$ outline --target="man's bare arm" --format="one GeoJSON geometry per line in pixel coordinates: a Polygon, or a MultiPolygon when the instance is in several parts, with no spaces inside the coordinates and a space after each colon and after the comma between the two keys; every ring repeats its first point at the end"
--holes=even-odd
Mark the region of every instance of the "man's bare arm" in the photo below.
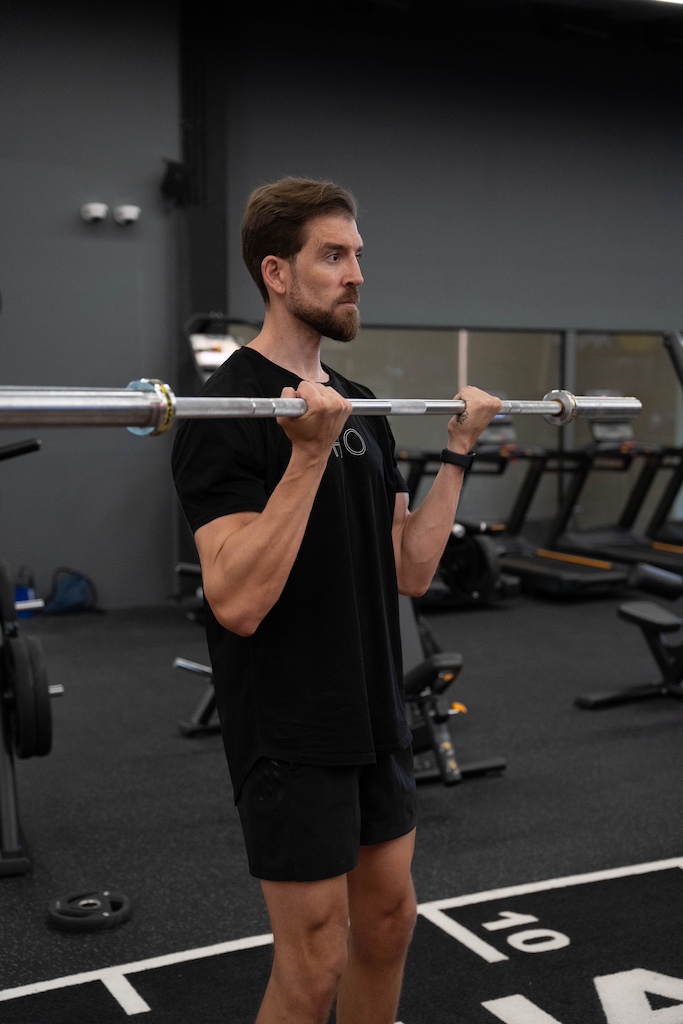
{"type": "MultiPolygon", "coordinates": [[[[456,465],[442,464],[426,497],[414,512],[409,511],[407,494],[399,493],[396,499],[392,530],[399,592],[413,596],[423,595],[430,585],[454,523],[464,478],[464,470],[456,465]]],[[[451,418],[448,425],[448,448],[455,453],[466,454],[473,448],[479,436],[501,407],[500,399],[467,385],[455,396],[467,402],[467,417],[451,418]]]]}
{"type": "Polygon", "coordinates": [[[201,564],[204,594],[216,618],[225,628],[243,636],[251,635],[282,593],[299,550],[317,491],[333,446],[351,410],[351,404],[332,389],[304,381],[297,390],[285,387],[281,397],[300,397],[306,400],[309,409],[303,416],[277,420],[292,441],[292,456],[285,472],[261,513],[245,512],[221,517],[199,528],[194,535],[201,564]]]}

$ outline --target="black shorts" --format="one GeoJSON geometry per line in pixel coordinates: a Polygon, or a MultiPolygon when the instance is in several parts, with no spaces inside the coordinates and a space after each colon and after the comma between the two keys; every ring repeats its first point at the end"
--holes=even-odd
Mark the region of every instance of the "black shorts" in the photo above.
{"type": "Polygon", "coordinates": [[[260,879],[278,881],[315,881],[347,873],[358,863],[360,846],[385,842],[409,833],[416,825],[416,792],[412,748],[401,751],[379,758],[377,763],[357,766],[319,766],[263,758],[257,761],[244,782],[237,803],[246,845],[250,873],[260,879]]]}

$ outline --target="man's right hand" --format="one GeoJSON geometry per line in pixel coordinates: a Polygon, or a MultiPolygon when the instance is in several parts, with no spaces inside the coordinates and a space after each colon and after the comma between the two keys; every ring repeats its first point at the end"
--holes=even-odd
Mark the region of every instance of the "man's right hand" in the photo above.
{"type": "Polygon", "coordinates": [[[332,388],[320,383],[302,380],[297,389],[284,387],[281,398],[300,398],[307,402],[307,411],[300,417],[278,417],[277,421],[289,438],[294,448],[302,452],[307,452],[315,457],[324,456],[326,460],[352,410],[352,403],[332,388]]]}

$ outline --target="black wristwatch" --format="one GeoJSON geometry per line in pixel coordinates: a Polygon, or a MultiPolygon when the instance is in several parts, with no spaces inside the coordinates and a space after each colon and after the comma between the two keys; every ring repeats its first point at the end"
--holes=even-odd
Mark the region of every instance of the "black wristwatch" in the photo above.
{"type": "Polygon", "coordinates": [[[472,450],[466,455],[455,453],[447,449],[441,450],[440,461],[443,463],[447,463],[455,465],[467,470],[471,468],[476,452],[472,450]]]}

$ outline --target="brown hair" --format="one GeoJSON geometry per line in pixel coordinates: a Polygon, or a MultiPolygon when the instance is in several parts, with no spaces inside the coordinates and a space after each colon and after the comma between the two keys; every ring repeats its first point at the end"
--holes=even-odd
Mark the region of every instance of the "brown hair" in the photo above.
{"type": "Polygon", "coordinates": [[[287,260],[293,258],[304,245],[306,224],[312,219],[329,213],[341,213],[357,219],[357,204],[355,198],[349,191],[331,182],[300,178],[290,176],[255,189],[249,197],[242,225],[242,251],[244,262],[266,303],[268,302],[268,293],[262,278],[261,265],[265,256],[274,255],[287,260]]]}

